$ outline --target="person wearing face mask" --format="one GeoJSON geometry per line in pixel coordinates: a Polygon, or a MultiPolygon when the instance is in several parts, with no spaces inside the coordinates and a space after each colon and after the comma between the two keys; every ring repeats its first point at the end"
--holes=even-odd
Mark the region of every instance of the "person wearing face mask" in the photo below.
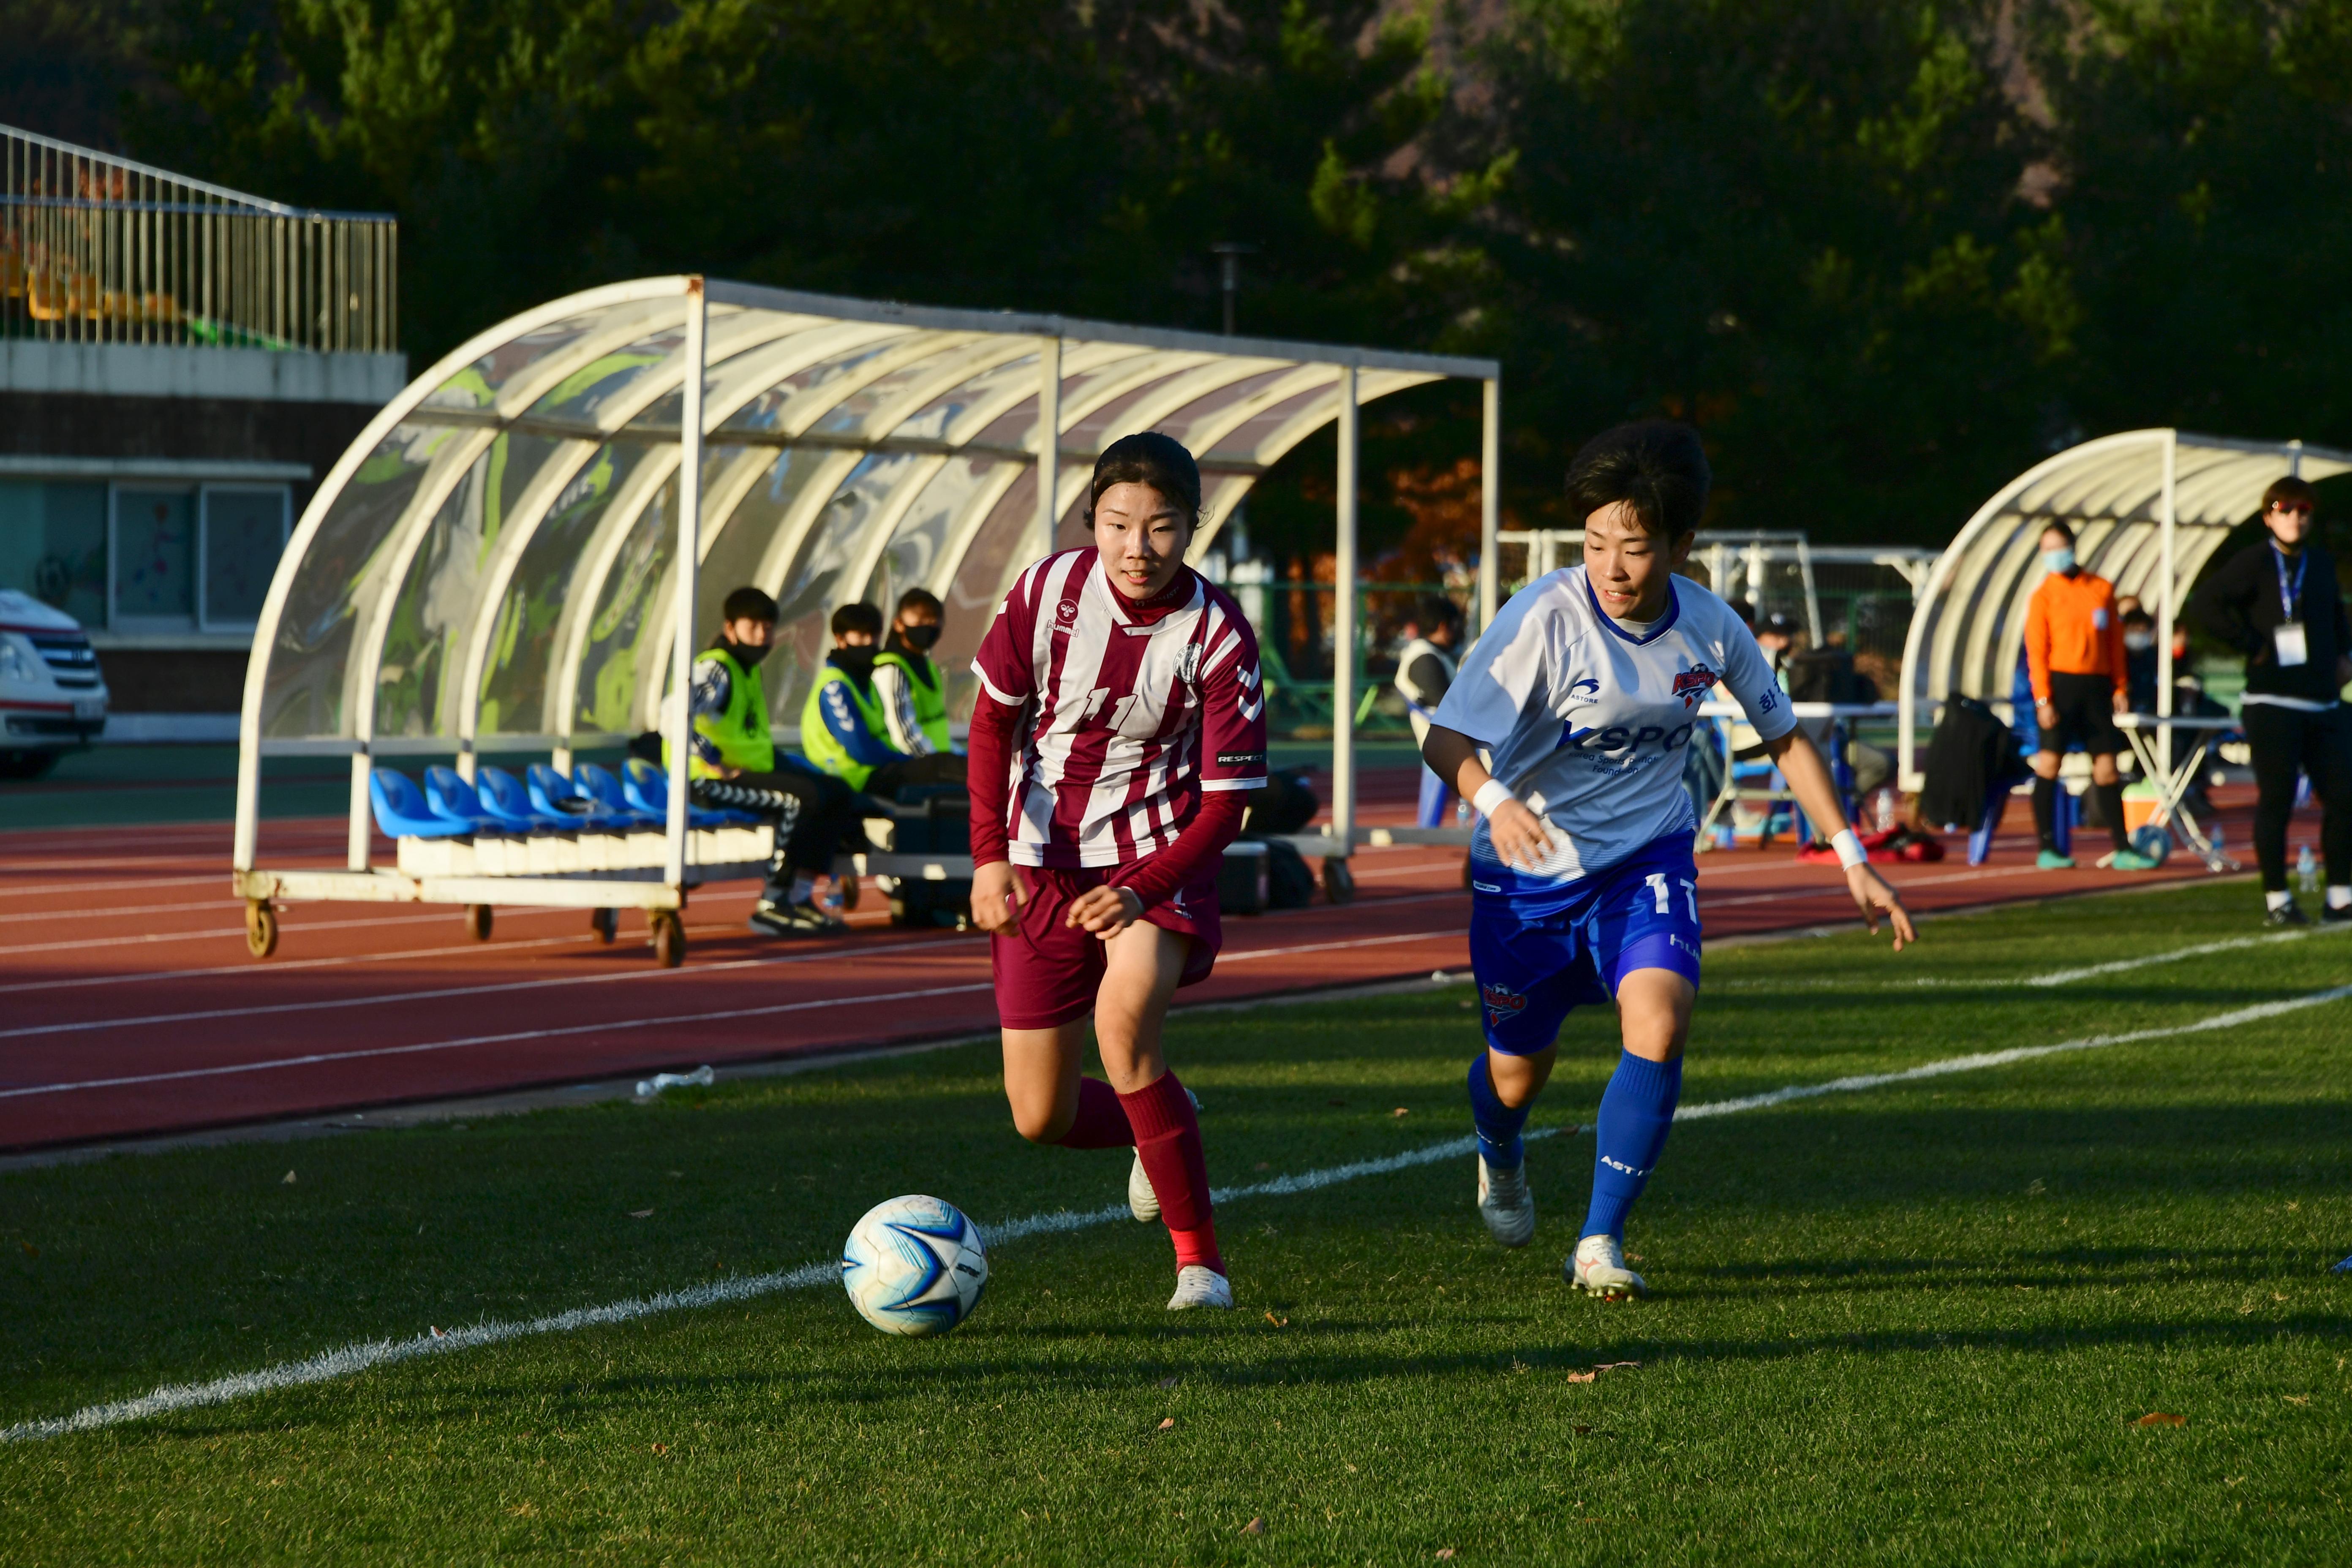
{"type": "Polygon", "coordinates": [[[835,643],[803,707],[802,743],[813,763],[854,789],[884,800],[891,799],[906,785],[965,783],[965,758],[951,752],[909,756],[892,746],[885,700],[877,684],[877,639],[883,627],[880,611],[870,604],[856,603],[837,607],[830,620],[835,643]]]}
{"type": "Polygon", "coordinates": [[[2328,922],[2352,921],[2352,718],[2341,702],[2341,689],[2352,680],[2352,631],[2332,556],[2311,539],[2315,491],[2307,482],[2292,475],[2273,482],[2264,493],[2262,518],[2269,537],[2222,564],[2194,592],[2189,616],[2208,633],[2245,655],[2245,690],[2241,715],[2259,792],[2253,836],[2270,925],[2293,926],[2308,923],[2287,888],[2286,837],[2298,773],[2307,774],[2323,805],[2321,837],[2327,888],[2322,919],[2328,922]]]}
{"type": "Polygon", "coordinates": [[[2157,712],[2158,659],[2156,627],[2153,617],[2135,602],[2122,608],[2121,618],[2126,677],[2126,696],[2131,712],[2145,714],[2157,712]]]}
{"type": "Polygon", "coordinates": [[[749,919],[754,931],[775,936],[836,935],[848,928],[815,904],[816,879],[829,874],[835,853],[856,822],[851,792],[843,784],[775,748],[769,726],[769,708],[759,668],[774,643],[777,606],[769,594],[745,585],[731,592],[722,604],[722,632],[693,664],[689,798],[698,806],[751,811],[775,827],[778,843],[761,897],[749,919]]]}
{"type": "Polygon", "coordinates": [[[2072,529],[2056,521],[2045,527],[2039,541],[2045,574],[2028,604],[2023,639],[2040,742],[2029,763],[2035,776],[2032,799],[2040,847],[2036,865],[2042,869],[2071,868],[2075,862],[2057,850],[2055,833],[2057,777],[2063,754],[2071,743],[2080,743],[2093,757],[2093,783],[2112,841],[2111,867],[2125,870],[2154,869],[2158,862],[2132,849],[2124,825],[2121,776],[2115,758],[2125,743],[2112,715],[2128,710],[2126,653],[2112,584],[2078,565],[2072,529]]]}
{"type": "Polygon", "coordinates": [[[874,665],[874,680],[893,749],[911,756],[950,753],[955,751],[950,729],[942,673],[929,653],[940,637],[942,607],[938,597],[919,587],[908,589],[899,599],[891,632],[874,665]]]}

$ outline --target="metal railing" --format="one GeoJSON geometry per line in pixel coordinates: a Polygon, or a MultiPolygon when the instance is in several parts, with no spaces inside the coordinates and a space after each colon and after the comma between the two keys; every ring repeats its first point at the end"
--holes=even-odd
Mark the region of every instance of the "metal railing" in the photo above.
{"type": "Polygon", "coordinates": [[[397,223],[390,215],[325,212],[292,207],[0,124],[0,337],[74,342],[220,345],[320,352],[396,352],[397,223]]]}

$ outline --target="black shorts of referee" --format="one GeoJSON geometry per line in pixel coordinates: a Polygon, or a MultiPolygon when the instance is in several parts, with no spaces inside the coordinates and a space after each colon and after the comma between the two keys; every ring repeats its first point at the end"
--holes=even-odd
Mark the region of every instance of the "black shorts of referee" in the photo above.
{"type": "Polygon", "coordinates": [[[2113,717],[2114,679],[2108,675],[2053,671],[2049,676],[2051,706],[2055,710],[2056,722],[2042,731],[2038,744],[2039,751],[2062,754],[2076,743],[2093,756],[2116,755],[2125,749],[2126,742],[2113,717]]]}

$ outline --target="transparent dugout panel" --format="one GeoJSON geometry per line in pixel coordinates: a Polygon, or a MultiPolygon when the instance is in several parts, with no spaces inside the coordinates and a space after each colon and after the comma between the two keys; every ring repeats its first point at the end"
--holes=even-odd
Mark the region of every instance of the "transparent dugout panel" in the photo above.
{"type": "Polygon", "coordinates": [[[930,479],[902,517],[861,595],[882,610],[887,621],[895,612],[898,596],[910,587],[929,586],[969,507],[992,496],[1012,464],[982,458],[952,458],[930,479]]]}
{"type": "Polygon", "coordinates": [[[862,458],[827,501],[775,595],[779,605],[778,647],[769,657],[763,674],[774,723],[797,725],[801,704],[831,643],[829,616],[852,589],[843,580],[867,541],[874,516],[897,483],[905,479],[920,458],[902,454],[882,454],[862,458]]]}
{"type": "Polygon", "coordinates": [[[644,700],[647,673],[641,661],[662,655],[647,642],[659,620],[656,614],[675,554],[678,480],[673,474],[639,511],[605,574],[583,646],[571,724],[572,733],[632,734],[652,722],[644,700]]]}
{"type": "Polygon", "coordinates": [[[568,318],[502,342],[443,382],[424,401],[424,406],[484,410],[493,407],[508,384],[529,374],[550,356],[565,353],[589,335],[608,328],[677,315],[684,306],[674,297],[633,301],[568,318]]]}

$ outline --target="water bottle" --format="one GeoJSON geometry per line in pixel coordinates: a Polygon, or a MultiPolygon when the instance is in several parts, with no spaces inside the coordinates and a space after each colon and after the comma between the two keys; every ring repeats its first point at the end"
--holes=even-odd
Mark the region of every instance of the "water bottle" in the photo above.
{"type": "Polygon", "coordinates": [[[707,1064],[688,1074],[658,1073],[649,1079],[639,1080],[635,1089],[638,1098],[650,1099],[673,1087],[709,1087],[714,1080],[713,1068],[707,1064]]]}
{"type": "Polygon", "coordinates": [[[2306,842],[2301,846],[2296,867],[2299,888],[2304,894],[2316,894],[2319,890],[2319,872],[2311,845],[2306,842]]]}

